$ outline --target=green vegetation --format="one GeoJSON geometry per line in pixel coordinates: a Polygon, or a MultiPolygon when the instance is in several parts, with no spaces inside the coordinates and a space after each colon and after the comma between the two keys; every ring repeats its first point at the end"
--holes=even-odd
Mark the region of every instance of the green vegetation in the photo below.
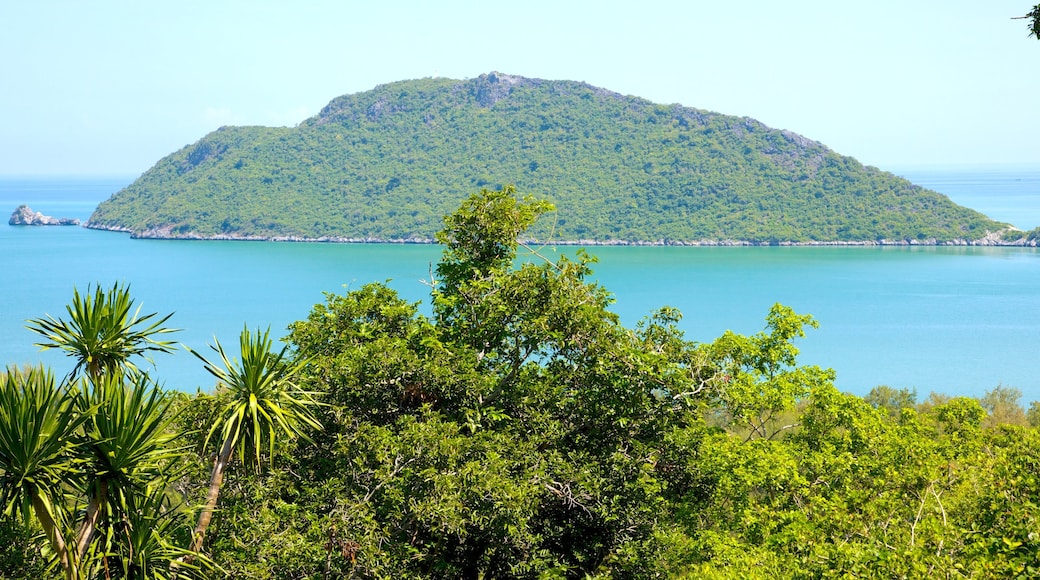
{"type": "MultiPolygon", "coordinates": [[[[75,292],[68,320],[42,319],[30,321],[29,329],[45,337],[42,348],[62,348],[77,360],[73,372],[58,384],[48,369],[9,367],[0,379],[0,497],[9,530],[31,540],[22,546],[24,552],[36,541],[47,547],[52,567],[69,580],[103,577],[152,578],[156,569],[167,569],[171,560],[189,554],[167,535],[175,530],[183,506],[170,491],[181,472],[180,434],[174,427],[173,401],[154,386],[148,376],[140,373],[132,360],[150,351],[170,352],[172,343],[155,339],[172,330],[163,326],[169,315],[145,326],[156,314],[139,315],[127,288],[117,284],[109,291],[75,292]]],[[[39,573],[42,559],[25,559],[8,562],[2,568],[16,578],[39,573]]],[[[185,569],[194,575],[210,567],[208,558],[185,569]]]]}
{"type": "Polygon", "coordinates": [[[1007,230],[1002,234],[1002,238],[1007,241],[1016,241],[1035,242],[1040,239],[1040,227],[1038,227],[1028,231],[1024,231],[1016,229],[1007,230]]]}
{"type": "Polygon", "coordinates": [[[331,101],[320,114],[294,128],[224,127],[162,160],[132,184],[100,205],[90,219],[90,227],[124,229],[145,237],[200,237],[432,241],[442,217],[464,200],[460,192],[515,185],[518,191],[553,202],[559,212],[533,233],[543,240],[671,243],[736,240],[761,243],[835,241],[904,243],[979,239],[1008,227],[897,177],[838,154],[820,144],[790,132],[772,129],[750,118],[727,116],[676,105],[661,105],[575,82],[528,79],[492,73],[472,80],[426,79],[393,83],[331,101]]]}
{"type": "Polygon", "coordinates": [[[320,429],[321,425],[312,416],[310,408],[317,404],[311,393],[299,389],[294,381],[307,362],[303,357],[291,363],[286,356],[286,347],[276,354],[271,351],[272,342],[267,331],[252,333],[245,328],[240,336],[240,359],[232,363],[218,341],[213,348],[219,355],[222,367],[193,352],[203,362],[207,371],[215,377],[223,389],[223,400],[209,430],[204,448],[214,433],[221,432],[222,444],[214,461],[205,505],[200,512],[190,548],[192,552],[201,552],[206,532],[216,508],[225,472],[237,447],[241,462],[259,469],[265,457],[262,451],[266,442],[269,450],[267,458],[274,457],[276,439],[290,441],[298,437],[307,438],[307,429],[320,429]]]}
{"type": "MultiPolygon", "coordinates": [[[[864,399],[836,391],[833,370],[798,364],[796,340],[817,321],[779,304],[770,309],[763,332],[748,336],[727,333],[708,344],[687,341],[677,326],[681,313],[665,306],[631,329],[606,309],[613,297],[587,278],[594,260],[583,253],[551,262],[516,240],[553,210],[551,204],[518,198],[508,189],[471,195],[445,222],[437,240],[445,247],[434,276],[430,317],[380,282],[328,298],[289,329],[288,348],[275,352],[267,333],[243,331],[237,362],[216,343],[219,363],[203,362],[219,382],[215,394],[162,394],[128,364],[130,358],[167,343],[154,340],[166,327],[98,310],[104,325],[58,320],[63,343],[87,343],[82,328],[122,328],[117,334],[140,336],[105,365],[82,364],[86,377],[57,385],[45,369],[8,369],[0,386],[0,484],[4,508],[0,536],[14,548],[0,550],[0,577],[46,577],[46,562],[69,578],[229,577],[234,578],[931,578],[1032,578],[1040,574],[1040,402],[1023,411],[1018,389],[999,385],[980,399],[934,395],[919,404],[915,391],[880,385],[864,399]],[[191,531],[196,514],[212,521],[191,531]]],[[[120,286],[87,295],[71,314],[95,312],[94,305],[131,303],[120,286]]]]}

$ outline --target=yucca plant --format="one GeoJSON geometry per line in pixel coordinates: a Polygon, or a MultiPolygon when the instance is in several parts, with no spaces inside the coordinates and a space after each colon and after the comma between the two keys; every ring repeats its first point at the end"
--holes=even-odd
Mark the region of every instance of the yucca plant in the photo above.
{"type": "Polygon", "coordinates": [[[126,287],[117,283],[107,292],[98,287],[82,295],[75,290],[67,321],[44,318],[29,321],[29,328],[47,339],[37,346],[61,349],[75,358],[76,366],[60,385],[44,368],[10,369],[0,377],[0,496],[5,516],[19,515],[27,522],[33,514],[44,531],[56,562],[70,579],[88,578],[98,573],[110,578],[109,557],[139,553],[133,542],[142,537],[125,533],[153,490],[164,489],[174,475],[170,470],[184,449],[177,448],[170,401],[132,361],[150,352],[172,352],[172,342],[156,340],[159,335],[174,331],[164,326],[171,316],[141,315],[126,287]]]}
{"type": "Polygon", "coordinates": [[[119,371],[138,372],[133,357],[145,356],[150,352],[173,352],[174,342],[157,340],[160,335],[177,331],[163,326],[173,314],[159,318],[157,313],[140,315],[141,306],[134,310],[134,301],[131,297],[129,287],[116,282],[108,292],[97,286],[81,295],[75,288],[72,303],[66,307],[70,319],[56,319],[50,316],[29,321],[27,328],[45,338],[35,345],[42,349],[59,348],[75,358],[76,364],[70,374],[70,381],[85,374],[93,379],[119,371]]]}
{"type": "Polygon", "coordinates": [[[78,435],[86,418],[76,400],[76,391],[71,388],[58,388],[52,373],[42,367],[33,367],[26,370],[9,367],[0,382],[0,501],[5,517],[20,517],[27,523],[34,514],[43,529],[54,555],[68,578],[78,578],[79,560],[77,551],[70,546],[72,539],[68,533],[72,517],[67,510],[63,490],[68,483],[79,478],[81,463],[74,451],[83,438],[78,435]]]}
{"type": "MultiPolygon", "coordinates": [[[[78,400],[81,409],[89,412],[83,428],[85,437],[79,451],[83,456],[84,470],[88,477],[85,490],[88,501],[84,519],[77,535],[77,551],[84,555],[100,521],[117,522],[135,512],[138,499],[147,495],[149,488],[165,488],[165,483],[174,477],[169,469],[186,449],[175,445],[178,435],[169,429],[175,417],[171,411],[170,399],[160,390],[152,385],[147,375],[122,376],[118,374],[104,374],[98,379],[82,386],[78,400]]],[[[107,544],[112,538],[105,538],[107,544]]]]}
{"type": "Polygon", "coordinates": [[[105,571],[108,576],[116,578],[167,580],[177,574],[190,578],[209,578],[213,572],[221,573],[220,567],[204,555],[195,554],[192,562],[183,562],[189,551],[174,544],[169,538],[176,536],[185,524],[178,497],[172,497],[164,487],[154,485],[137,496],[133,506],[113,528],[112,535],[113,541],[105,547],[107,556],[111,557],[111,564],[105,571]],[[171,567],[171,562],[179,562],[175,572],[171,567]]]}
{"type": "Polygon", "coordinates": [[[218,380],[218,388],[224,391],[226,400],[207,434],[206,445],[219,432],[221,439],[221,449],[214,460],[206,502],[200,514],[192,539],[191,552],[201,552],[206,530],[216,507],[225,471],[236,449],[241,461],[258,469],[262,466],[262,452],[266,446],[269,458],[273,456],[279,435],[286,440],[308,437],[307,430],[321,428],[312,411],[317,404],[316,393],[304,391],[295,382],[305,365],[305,360],[292,360],[287,354],[287,346],[274,353],[268,330],[261,333],[259,329],[254,334],[245,327],[240,336],[240,359],[233,362],[218,341],[211,347],[219,356],[219,363],[211,362],[196,351],[188,349],[202,361],[207,371],[218,380]]]}

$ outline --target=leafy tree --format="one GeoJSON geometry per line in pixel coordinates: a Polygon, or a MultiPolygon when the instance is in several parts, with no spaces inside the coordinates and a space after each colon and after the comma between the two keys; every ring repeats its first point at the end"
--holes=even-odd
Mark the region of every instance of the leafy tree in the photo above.
{"type": "Polygon", "coordinates": [[[767,318],[767,331],[748,337],[728,331],[709,346],[709,358],[718,362],[722,370],[722,383],[718,393],[722,408],[738,428],[745,430],[747,438],[773,438],[781,432],[794,427],[795,423],[778,422],[786,412],[794,411],[796,404],[809,394],[813,387],[828,384],[833,380],[833,371],[811,366],[796,366],[796,357],[799,351],[792,343],[793,338],[804,337],[804,326],[816,327],[818,323],[810,315],[798,315],[790,308],[776,303],[771,309],[767,318]]]}
{"type": "Polygon", "coordinates": [[[910,389],[906,388],[896,389],[887,385],[880,385],[873,388],[864,399],[871,405],[876,408],[886,410],[890,415],[899,416],[901,410],[916,407],[917,394],[916,389],[910,389]]]}
{"type": "Polygon", "coordinates": [[[1040,427],[1040,401],[1034,401],[1030,403],[1027,413],[1027,419],[1030,426],[1034,427],[1040,427]]]}
{"type": "MultiPolygon", "coordinates": [[[[525,233],[550,206],[517,197],[511,188],[474,194],[445,222],[443,259],[435,269],[432,318],[426,318],[382,284],[371,284],[316,306],[307,320],[293,324],[290,340],[312,364],[307,383],[327,394],[322,416],[325,437],[293,454],[304,477],[299,492],[312,505],[338,505],[315,525],[335,530],[326,568],[343,574],[448,577],[614,574],[638,576],[684,570],[682,563],[655,560],[691,547],[689,534],[670,517],[669,490],[688,487],[696,478],[681,458],[711,452],[677,443],[707,430],[700,413],[715,403],[726,362],[711,360],[711,350],[684,340],[676,325],[680,313],[665,307],[630,331],[608,309],[612,297],[587,279],[591,258],[547,260],[524,241],[525,233]]],[[[799,333],[788,317],[805,320],[778,307],[770,326],[779,334],[758,336],[759,357],[775,356],[772,389],[796,380],[794,354],[782,343],[799,333]]]]}
{"type": "Polygon", "coordinates": [[[1025,410],[1019,404],[1022,394],[1021,390],[1010,386],[999,385],[986,391],[979,401],[982,406],[987,412],[986,425],[993,426],[1004,424],[1019,425],[1023,426],[1028,425],[1028,421],[1025,410]]]}

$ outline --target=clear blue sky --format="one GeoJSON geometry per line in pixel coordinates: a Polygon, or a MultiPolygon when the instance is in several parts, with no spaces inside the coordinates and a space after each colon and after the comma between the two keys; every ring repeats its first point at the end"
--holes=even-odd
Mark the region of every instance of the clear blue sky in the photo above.
{"type": "Polygon", "coordinates": [[[792,130],[884,170],[926,166],[1040,164],[1040,41],[1026,37],[1026,22],[1010,18],[1027,12],[1035,0],[878,0],[869,3],[828,0],[541,1],[512,2],[416,1],[117,1],[1,0],[0,15],[0,175],[139,175],[161,158],[224,124],[293,125],[312,115],[335,96],[368,90],[381,83],[431,76],[470,78],[492,71],[539,78],[575,80],[648,99],[755,118],[773,127],[792,130]]]}

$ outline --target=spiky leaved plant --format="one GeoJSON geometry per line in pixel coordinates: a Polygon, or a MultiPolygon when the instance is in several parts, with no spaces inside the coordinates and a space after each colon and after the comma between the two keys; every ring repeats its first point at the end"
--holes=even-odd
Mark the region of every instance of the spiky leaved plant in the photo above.
{"type": "Polygon", "coordinates": [[[155,313],[140,315],[140,306],[133,310],[134,303],[128,286],[117,283],[107,292],[98,285],[81,295],[75,288],[72,303],[66,306],[69,320],[57,319],[50,316],[31,320],[26,328],[44,337],[43,341],[35,344],[43,349],[59,348],[77,361],[69,378],[74,379],[84,375],[97,380],[101,375],[125,371],[138,372],[133,357],[146,355],[150,352],[173,352],[173,342],[156,339],[161,335],[178,331],[164,326],[173,313],[160,317],[155,313]]]}
{"type": "Polygon", "coordinates": [[[206,502],[199,516],[190,548],[191,552],[201,552],[206,531],[216,507],[225,471],[237,448],[240,460],[259,469],[262,464],[262,451],[267,448],[269,457],[273,456],[278,435],[284,435],[285,439],[308,438],[307,431],[322,427],[311,411],[319,404],[314,394],[297,386],[296,379],[306,364],[306,360],[292,360],[287,354],[287,346],[274,353],[268,330],[261,333],[259,329],[254,333],[245,327],[240,336],[240,359],[232,361],[217,340],[211,348],[219,355],[219,363],[214,363],[195,351],[190,351],[203,362],[207,371],[216,378],[227,398],[212,424],[206,439],[206,446],[215,434],[220,433],[221,447],[214,460],[206,502]]]}

